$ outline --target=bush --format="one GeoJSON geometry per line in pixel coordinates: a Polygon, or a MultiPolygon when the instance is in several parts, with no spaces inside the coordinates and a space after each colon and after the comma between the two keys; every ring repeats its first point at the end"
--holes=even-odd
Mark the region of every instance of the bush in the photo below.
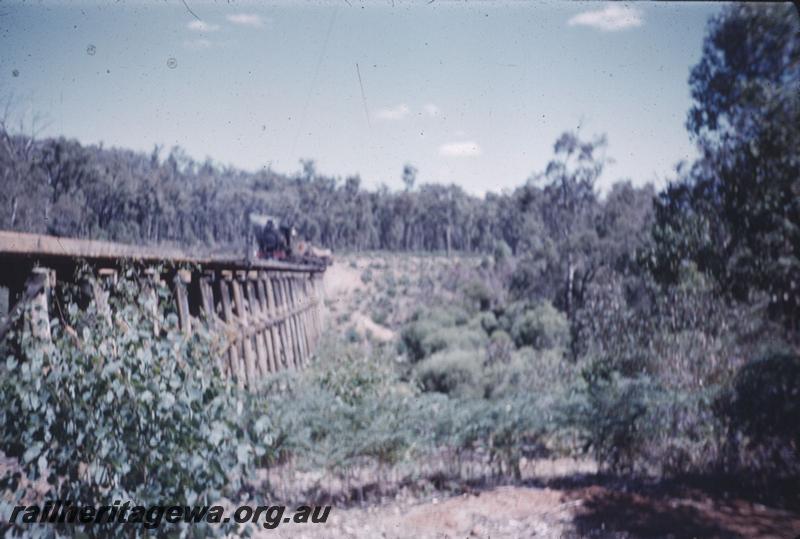
{"type": "Polygon", "coordinates": [[[376,351],[370,356],[363,354],[359,348],[354,348],[333,342],[325,342],[326,353],[325,361],[316,364],[308,376],[313,383],[330,392],[337,398],[349,404],[355,405],[361,403],[369,394],[387,392],[397,378],[394,366],[383,354],[381,350],[376,351]]]}
{"type": "Polygon", "coordinates": [[[401,343],[405,349],[409,358],[413,362],[420,361],[435,351],[430,348],[430,344],[429,337],[437,330],[439,326],[433,322],[426,320],[419,320],[406,325],[401,332],[401,343]]]}
{"type": "Polygon", "coordinates": [[[365,284],[369,284],[373,279],[372,265],[370,265],[370,267],[364,270],[361,275],[360,277],[361,281],[365,284]]]}
{"type": "MultiPolygon", "coordinates": [[[[254,458],[265,455],[270,440],[267,419],[262,419],[263,403],[240,393],[220,375],[214,342],[200,331],[188,340],[180,331],[174,312],[160,319],[160,334],[154,335],[152,305],[135,281],[122,279],[110,297],[112,325],[93,303],[83,312],[72,301],[64,307],[65,321],[53,321],[52,344],[34,339],[26,328],[8,349],[15,351],[0,364],[0,450],[18,459],[21,470],[30,482],[45,478],[49,489],[38,495],[19,473],[8,470],[2,479],[2,490],[7,494],[72,500],[79,505],[110,505],[115,499],[130,500],[135,504],[216,504],[224,497],[234,497],[254,458]]],[[[94,524],[87,533],[104,535],[112,529],[94,524]]],[[[203,533],[225,533],[226,527],[211,526],[203,533]]]]}
{"type": "Polygon", "coordinates": [[[511,359],[511,355],[514,349],[514,343],[509,334],[502,330],[498,330],[491,335],[487,349],[487,359],[489,363],[499,362],[503,363],[507,362],[511,359]]]}
{"type": "Polygon", "coordinates": [[[538,350],[566,348],[569,342],[569,325],[566,317],[546,301],[531,309],[526,310],[522,315],[517,317],[513,322],[510,329],[510,333],[517,347],[530,346],[538,350]]]}
{"type": "Polygon", "coordinates": [[[401,342],[412,362],[417,362],[441,350],[478,349],[486,343],[486,335],[482,330],[466,325],[469,319],[465,311],[458,309],[435,309],[423,314],[417,313],[412,321],[405,326],[401,332],[401,342]]]}
{"type": "Polygon", "coordinates": [[[410,392],[398,379],[390,362],[383,356],[363,357],[356,348],[332,344],[325,364],[318,365],[319,371],[282,373],[272,378],[268,388],[271,406],[270,416],[275,434],[274,447],[284,461],[291,456],[295,465],[301,468],[334,472],[345,478],[350,467],[363,465],[373,460],[381,464],[392,464],[405,457],[412,446],[426,440],[425,423],[416,419],[415,400],[407,398],[410,392]]]}
{"type": "Polygon", "coordinates": [[[464,326],[450,327],[440,328],[436,330],[423,340],[423,348],[430,351],[427,355],[434,353],[441,350],[467,350],[471,351],[480,350],[486,345],[488,339],[485,333],[480,329],[471,328],[464,326]]]}
{"type": "Polygon", "coordinates": [[[488,311],[492,303],[493,296],[486,284],[479,280],[473,280],[464,286],[463,291],[463,295],[470,306],[475,307],[481,311],[488,311]]]}
{"type": "MultiPolygon", "coordinates": [[[[328,345],[329,354],[319,372],[291,373],[271,384],[287,389],[271,393],[270,403],[274,448],[300,468],[323,469],[347,483],[354,470],[377,463],[378,482],[388,466],[407,462],[417,474],[430,462],[436,462],[445,454],[449,473],[461,474],[462,456],[474,462],[491,466],[494,473],[518,477],[520,458],[546,455],[551,433],[548,429],[557,402],[547,393],[535,394],[522,385],[505,394],[484,398],[487,371],[483,368],[479,352],[443,350],[417,364],[412,371],[412,378],[424,391],[419,393],[401,381],[400,372],[389,358],[381,355],[365,358],[358,349],[349,345],[328,345]]],[[[530,357],[519,354],[517,360],[531,367],[530,357]]]]}
{"type": "Polygon", "coordinates": [[[499,265],[504,263],[511,258],[512,254],[512,250],[503,239],[496,241],[493,247],[493,256],[495,263],[499,265]]]}
{"type": "Polygon", "coordinates": [[[415,370],[415,378],[424,392],[438,392],[455,396],[482,396],[483,391],[479,384],[481,376],[482,359],[474,351],[460,350],[447,351],[439,352],[419,363],[415,370]]]}
{"type": "Polygon", "coordinates": [[[763,469],[795,477],[800,475],[800,459],[797,452],[800,447],[800,356],[789,353],[775,353],[744,365],[735,376],[731,388],[717,401],[717,409],[731,432],[730,440],[744,436],[743,450],[749,454],[750,465],[757,470],[763,469]]]}
{"type": "Polygon", "coordinates": [[[652,401],[658,397],[659,389],[648,378],[624,378],[615,375],[608,379],[596,380],[587,387],[586,399],[574,411],[577,422],[582,426],[587,437],[587,447],[591,447],[598,463],[606,466],[613,471],[632,471],[642,455],[646,444],[659,431],[652,420],[652,401]]]}
{"type": "MultiPolygon", "coordinates": [[[[489,398],[509,397],[518,394],[533,394],[542,399],[560,399],[565,394],[573,390],[580,377],[580,370],[573,364],[565,360],[563,352],[555,350],[538,351],[527,347],[507,352],[504,360],[489,363],[485,369],[483,377],[484,395],[489,398]]],[[[503,335],[505,332],[499,331],[492,336],[493,341],[496,335],[503,335]]],[[[510,344],[510,338],[506,336],[502,340],[510,344]]],[[[494,344],[489,344],[490,358],[494,344]]]]}
{"type": "Polygon", "coordinates": [[[470,320],[470,316],[464,309],[457,307],[451,307],[447,308],[441,307],[435,307],[424,312],[416,312],[413,320],[427,320],[433,322],[436,326],[449,327],[466,324],[470,320]]]}
{"type": "Polygon", "coordinates": [[[483,330],[490,336],[495,330],[499,328],[499,324],[497,319],[494,313],[490,312],[486,312],[480,314],[480,324],[483,330]]]}

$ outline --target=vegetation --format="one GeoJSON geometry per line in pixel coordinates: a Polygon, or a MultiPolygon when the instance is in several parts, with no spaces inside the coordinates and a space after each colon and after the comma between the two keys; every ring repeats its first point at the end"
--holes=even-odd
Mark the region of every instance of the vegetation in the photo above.
{"type": "MultiPolygon", "coordinates": [[[[214,339],[200,333],[188,341],[180,331],[175,312],[154,311],[156,295],[143,293],[132,269],[112,290],[107,308],[92,302],[85,311],[78,308],[80,289],[65,289],[64,318],[54,322],[52,344],[32,337],[30,324],[24,324],[21,334],[5,338],[0,375],[0,424],[0,449],[9,457],[18,459],[18,468],[8,468],[0,480],[2,491],[13,499],[70,499],[77,505],[103,506],[119,499],[143,506],[158,505],[169,499],[176,504],[216,505],[225,497],[233,499],[256,458],[266,454],[270,438],[263,402],[240,393],[222,378],[217,367],[214,339]]],[[[116,530],[113,524],[95,524],[82,530],[91,536],[106,536],[116,530]]],[[[224,533],[230,526],[209,526],[203,533],[224,533]]],[[[168,297],[168,289],[157,290],[164,300],[168,297]]],[[[70,535],[76,531],[63,528],[59,532],[70,535]]],[[[39,531],[53,533],[52,526],[39,531]]]]}
{"type": "Polygon", "coordinates": [[[701,62],[693,69],[690,84],[694,103],[686,125],[705,154],[656,200],[655,275],[664,282],[677,282],[686,263],[692,262],[699,271],[712,277],[720,290],[740,301],[752,301],[763,297],[769,304],[769,312],[796,331],[800,330],[800,226],[800,160],[797,149],[800,145],[800,96],[800,47],[796,15],[791,6],[740,5],[712,21],[701,62]]]}
{"type": "Polygon", "coordinates": [[[2,451],[20,459],[23,473],[5,475],[3,487],[25,493],[30,481],[47,478],[52,496],[71,496],[87,503],[111,494],[135,500],[210,500],[235,495],[243,471],[255,461],[268,468],[320,469],[348,484],[366,467],[381,483],[394,469],[416,478],[441,464],[449,475],[465,478],[520,478],[526,459],[547,455],[592,455],[606,471],[659,475],[726,473],[765,487],[777,479],[800,480],[800,253],[800,34],[792,5],[734,5],[710,22],[702,58],[689,79],[694,102],[686,125],[704,152],[661,192],[622,181],[599,197],[595,184],[604,166],[605,139],[584,140],[572,132],[558,138],[548,167],[511,193],[474,198],[454,186],[414,185],[414,167],[404,170],[405,191],[363,190],[357,177],[341,181],[318,174],[310,161],[292,178],[265,171],[253,174],[193,162],[176,149],[166,157],[80,145],[63,139],[37,141],[2,130],[0,220],[5,228],[130,241],[217,245],[242,243],[246,211],[265,211],[292,220],[309,240],[335,248],[478,252],[438,274],[387,276],[385,262],[353,267],[360,283],[376,291],[369,314],[399,331],[398,342],[380,345],[350,328],[343,339],[331,336],[322,359],[309,372],[275,375],[256,396],[242,396],[214,371],[214,341],[207,336],[181,337],[169,311],[150,316],[132,275],[116,289],[111,321],[93,305],[83,312],[65,299],[65,318],[55,323],[52,348],[37,346],[28,329],[6,342],[0,376],[2,451]],[[406,317],[396,302],[414,292],[420,300],[406,317]]]}

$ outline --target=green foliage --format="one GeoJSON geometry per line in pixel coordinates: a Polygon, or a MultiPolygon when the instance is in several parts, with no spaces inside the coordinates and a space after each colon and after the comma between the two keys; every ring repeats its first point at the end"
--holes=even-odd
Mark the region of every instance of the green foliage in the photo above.
{"type": "Polygon", "coordinates": [[[347,328],[344,336],[347,341],[351,343],[357,343],[362,341],[362,337],[354,325],[347,328]]]}
{"type": "Polygon", "coordinates": [[[699,271],[712,277],[721,291],[740,301],[749,302],[757,295],[764,295],[769,303],[769,312],[796,333],[800,310],[800,163],[796,150],[800,145],[800,66],[800,23],[793,5],[739,4],[730,6],[711,21],[701,60],[692,71],[690,82],[694,102],[687,124],[703,150],[703,158],[658,196],[656,207],[655,245],[649,258],[655,275],[662,283],[675,284],[688,264],[694,264],[699,271]]]}
{"type": "Polygon", "coordinates": [[[396,378],[394,367],[380,350],[371,356],[363,354],[359,349],[355,349],[329,339],[325,342],[326,358],[325,362],[318,364],[310,375],[312,381],[323,389],[329,391],[338,399],[346,403],[355,405],[363,401],[366,395],[386,390],[396,378]]]}
{"type": "Polygon", "coordinates": [[[389,289],[387,292],[387,296],[380,296],[373,301],[371,305],[371,319],[378,324],[386,325],[391,315],[393,314],[394,308],[393,304],[390,298],[394,297],[393,289],[389,289]]]}
{"type": "Polygon", "coordinates": [[[413,362],[419,361],[433,353],[435,350],[430,349],[428,341],[430,337],[438,327],[434,322],[419,320],[406,325],[401,332],[401,342],[405,349],[410,360],[413,362]]]}
{"type": "Polygon", "coordinates": [[[796,452],[786,449],[800,447],[800,355],[788,353],[776,353],[746,364],[737,373],[730,388],[717,402],[718,410],[734,436],[739,435],[744,437],[745,449],[758,458],[757,467],[776,473],[800,476],[800,460],[796,452]]]}
{"type": "Polygon", "coordinates": [[[502,330],[496,330],[491,335],[487,350],[487,361],[491,363],[508,361],[514,349],[514,343],[510,335],[506,332],[502,330]]]}
{"type": "Polygon", "coordinates": [[[415,362],[430,356],[436,352],[447,349],[453,350],[462,349],[470,350],[479,348],[486,340],[486,334],[478,328],[464,326],[469,320],[467,313],[460,309],[452,309],[436,308],[423,313],[419,312],[410,323],[405,326],[401,332],[401,341],[411,361],[415,362]]]}
{"type": "Polygon", "coordinates": [[[573,364],[565,359],[562,351],[554,350],[539,351],[526,347],[509,353],[504,360],[488,365],[482,377],[486,395],[493,398],[521,393],[532,392],[541,396],[561,395],[571,390],[579,379],[579,371],[573,364]]]}
{"type": "Polygon", "coordinates": [[[487,341],[487,337],[481,329],[471,328],[464,326],[457,326],[455,327],[446,327],[437,329],[426,339],[422,343],[423,349],[429,351],[426,356],[441,350],[481,350],[487,341]]]}
{"type": "Polygon", "coordinates": [[[658,390],[651,380],[644,378],[635,379],[614,376],[590,385],[584,407],[578,410],[576,416],[588,434],[588,441],[598,462],[606,464],[614,471],[632,470],[638,458],[643,452],[644,445],[657,433],[655,424],[650,420],[651,402],[655,397],[658,390]]]}
{"type": "Polygon", "coordinates": [[[463,288],[463,294],[466,300],[470,305],[474,305],[479,311],[488,311],[494,298],[488,287],[482,282],[478,280],[472,280],[463,288]]]}
{"type": "Polygon", "coordinates": [[[569,324],[565,317],[549,303],[542,303],[530,309],[526,309],[522,314],[516,317],[512,323],[510,333],[517,347],[530,346],[538,350],[542,350],[555,348],[564,349],[569,342],[569,324]]]}
{"type": "Polygon", "coordinates": [[[493,332],[499,328],[499,324],[497,318],[493,312],[486,312],[480,314],[479,319],[481,327],[488,335],[492,335],[493,332]]]}
{"type": "Polygon", "coordinates": [[[493,259],[496,265],[500,265],[505,263],[511,258],[512,254],[511,248],[509,246],[505,241],[501,240],[495,242],[494,247],[492,253],[493,259]]]}
{"type": "MultiPolygon", "coordinates": [[[[19,458],[20,473],[8,468],[2,480],[3,491],[18,496],[30,493],[31,483],[23,483],[20,472],[30,481],[47,479],[47,499],[71,499],[82,505],[107,505],[116,500],[130,500],[137,504],[212,504],[234,496],[255,458],[265,456],[270,442],[269,423],[263,418],[264,404],[257,399],[241,394],[219,374],[215,357],[218,352],[214,341],[200,331],[188,340],[180,331],[174,313],[161,319],[159,334],[154,333],[153,301],[128,274],[110,293],[110,321],[93,303],[83,312],[71,301],[63,307],[64,321],[54,321],[52,344],[37,340],[26,330],[16,337],[17,351],[0,362],[0,449],[9,456],[19,458]]],[[[101,535],[110,531],[99,525],[85,531],[101,535]]],[[[216,526],[203,533],[223,532],[228,528],[216,526]]]]}
{"type": "Polygon", "coordinates": [[[418,363],[415,368],[415,378],[422,389],[429,392],[433,391],[461,397],[470,396],[482,396],[482,390],[479,384],[481,376],[482,357],[476,351],[462,350],[448,350],[438,352],[418,363]]]}
{"type": "MultiPolygon", "coordinates": [[[[477,394],[479,362],[476,356],[469,357],[467,352],[442,352],[420,363],[416,369],[420,372],[437,362],[454,362],[456,373],[475,370],[462,379],[445,367],[438,374],[457,381],[446,394],[437,391],[418,393],[400,380],[400,375],[388,357],[379,355],[364,359],[349,347],[333,346],[329,355],[331,364],[322,375],[293,373],[276,377],[271,384],[270,413],[275,453],[291,457],[300,468],[321,468],[345,478],[350,469],[374,463],[381,467],[403,462],[419,466],[426,458],[445,452],[486,454],[497,475],[518,476],[520,458],[540,454],[550,433],[547,419],[553,416],[556,404],[524,392],[488,400],[477,394]]],[[[452,462],[454,474],[459,472],[457,459],[452,462]]]]}

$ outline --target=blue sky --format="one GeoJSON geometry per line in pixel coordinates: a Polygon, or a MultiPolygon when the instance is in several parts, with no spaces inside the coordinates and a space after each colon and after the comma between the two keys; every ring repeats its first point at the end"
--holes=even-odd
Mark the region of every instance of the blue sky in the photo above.
{"type": "Polygon", "coordinates": [[[690,68],[699,60],[707,19],[723,7],[716,3],[531,3],[360,1],[297,3],[204,2],[185,0],[197,19],[180,0],[142,2],[0,2],[0,99],[11,99],[15,116],[42,119],[41,136],[64,135],[85,142],[150,151],[155,144],[183,147],[191,156],[254,171],[265,166],[281,172],[297,172],[299,158],[313,158],[321,172],[343,177],[358,173],[366,186],[400,187],[402,166],[409,162],[419,169],[418,182],[456,183],[475,194],[515,187],[545,167],[558,134],[578,127],[583,135],[608,134],[608,155],[616,161],[603,175],[601,188],[620,178],[662,184],[680,160],[693,158],[695,151],[683,124],[691,101],[687,82],[690,68]]]}

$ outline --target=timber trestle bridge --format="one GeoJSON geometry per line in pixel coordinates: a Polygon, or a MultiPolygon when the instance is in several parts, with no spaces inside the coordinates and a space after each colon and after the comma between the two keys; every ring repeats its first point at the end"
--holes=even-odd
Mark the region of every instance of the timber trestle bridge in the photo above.
{"type": "MultiPolygon", "coordinates": [[[[116,282],[120,269],[130,264],[139,268],[153,284],[167,284],[174,297],[181,330],[188,335],[204,324],[214,333],[223,337],[222,373],[235,379],[240,386],[255,387],[259,380],[271,373],[286,369],[300,369],[306,366],[317,348],[324,324],[324,293],[322,281],[325,265],[291,263],[274,260],[249,260],[222,255],[194,256],[177,249],[141,247],[108,242],[0,231],[0,286],[8,289],[8,311],[0,320],[0,339],[6,334],[22,313],[26,312],[36,337],[50,339],[50,313],[49,298],[58,281],[71,281],[78,267],[87,264],[96,277],[88,286],[98,307],[107,309],[108,288],[116,282]]],[[[154,286],[150,291],[157,298],[154,286]]]]}

